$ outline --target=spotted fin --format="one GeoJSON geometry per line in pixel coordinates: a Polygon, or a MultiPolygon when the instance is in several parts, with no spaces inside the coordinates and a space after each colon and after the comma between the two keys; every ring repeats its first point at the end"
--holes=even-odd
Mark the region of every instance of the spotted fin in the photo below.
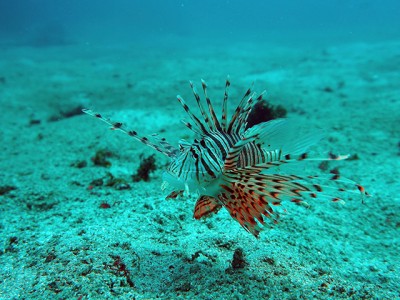
{"type": "Polygon", "coordinates": [[[362,196],[368,195],[362,186],[356,184],[350,180],[340,178],[340,176],[336,174],[326,177],[314,176],[307,176],[303,177],[295,175],[269,174],[263,174],[264,166],[249,167],[225,170],[220,186],[222,191],[218,198],[233,218],[237,220],[247,231],[258,237],[259,233],[265,225],[265,217],[276,223],[279,218],[278,212],[272,208],[275,206],[280,206],[283,200],[287,200],[294,203],[308,205],[304,200],[311,199],[321,199],[330,200],[334,202],[344,202],[340,195],[351,192],[357,193],[361,192],[362,196]],[[337,185],[330,183],[335,181],[337,185]]]}
{"type": "Polygon", "coordinates": [[[277,197],[275,198],[273,192],[268,190],[266,182],[262,175],[252,179],[258,181],[253,183],[245,180],[241,180],[241,176],[245,175],[250,178],[255,175],[253,172],[244,170],[237,171],[225,171],[224,178],[224,183],[221,184],[222,192],[218,197],[220,201],[228,211],[232,218],[236,219],[245,230],[257,237],[265,224],[265,217],[272,220],[273,223],[277,223],[279,219],[279,214],[271,207],[274,205],[279,205],[281,200],[277,197]]]}

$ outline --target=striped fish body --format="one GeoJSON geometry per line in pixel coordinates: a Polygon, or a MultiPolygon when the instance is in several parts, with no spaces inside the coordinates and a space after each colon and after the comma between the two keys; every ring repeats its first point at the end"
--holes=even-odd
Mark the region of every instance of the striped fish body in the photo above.
{"type": "MultiPolygon", "coordinates": [[[[242,138],[237,134],[229,134],[225,132],[210,132],[199,140],[196,139],[193,144],[187,145],[181,145],[181,152],[171,164],[164,174],[164,180],[176,188],[186,191],[187,193],[194,192],[201,194],[205,193],[210,196],[217,196],[215,190],[220,190],[219,185],[214,186],[223,173],[226,159],[228,154],[242,138]]],[[[237,162],[237,166],[241,168],[279,159],[280,151],[264,151],[257,143],[252,142],[247,144],[240,153],[237,162]]]]}
{"type": "Polygon", "coordinates": [[[296,124],[285,119],[278,119],[256,125],[248,129],[246,127],[249,114],[254,105],[263,98],[263,93],[258,96],[248,88],[228,123],[227,116],[227,105],[230,82],[226,80],[221,119],[217,118],[214,108],[207,94],[207,84],[202,80],[202,86],[206,102],[205,108],[192,82],[190,84],[202,117],[195,116],[181,96],[176,97],[192,121],[183,123],[196,134],[196,139],[191,143],[182,140],[177,149],[164,139],[151,140],[146,137],[141,137],[134,131],[127,129],[121,122],[113,122],[90,110],[83,110],[88,114],[94,116],[111,125],[112,129],[121,130],[132,137],[169,157],[172,161],[163,175],[164,182],[163,186],[171,186],[174,190],[166,197],[170,199],[191,193],[199,194],[194,211],[194,218],[199,219],[207,217],[217,212],[224,206],[230,214],[243,228],[257,237],[266,224],[266,220],[272,220],[272,224],[278,221],[279,215],[273,206],[279,206],[284,199],[299,204],[306,204],[305,199],[321,198],[331,200],[335,202],[342,201],[342,195],[360,191],[362,196],[367,194],[362,186],[334,174],[327,176],[305,176],[280,171],[287,165],[292,165],[313,160],[345,160],[347,156],[320,158],[310,158],[306,149],[320,140],[320,134],[299,135],[296,124]]]}

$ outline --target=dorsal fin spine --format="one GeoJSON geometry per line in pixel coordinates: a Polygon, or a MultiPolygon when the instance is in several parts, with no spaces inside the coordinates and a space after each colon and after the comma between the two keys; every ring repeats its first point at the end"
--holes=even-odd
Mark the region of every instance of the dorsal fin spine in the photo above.
{"type": "Polygon", "coordinates": [[[211,102],[210,98],[208,97],[207,90],[207,85],[206,83],[203,79],[201,80],[204,93],[209,110],[209,112],[213,121],[213,125],[216,130],[221,131],[222,131],[222,129],[217,117],[214,109],[211,102]]]}
{"type": "Polygon", "coordinates": [[[224,131],[228,130],[227,129],[227,103],[229,95],[229,88],[230,84],[229,75],[226,80],[224,95],[222,107],[221,126],[224,131]]]}
{"type": "Polygon", "coordinates": [[[83,109],[82,111],[87,114],[97,118],[111,126],[110,129],[114,130],[118,130],[124,132],[138,141],[169,157],[175,157],[179,150],[174,147],[167,142],[163,137],[158,142],[158,144],[151,142],[148,137],[144,136],[140,137],[136,131],[125,128],[124,124],[120,122],[114,122],[104,117],[100,114],[93,111],[89,109],[83,109]]]}
{"type": "Polygon", "coordinates": [[[192,81],[189,81],[191,88],[197,103],[200,110],[201,114],[203,117],[204,121],[208,126],[212,131],[214,128],[212,122],[211,122],[209,117],[203,106],[199,95],[192,81]]]}

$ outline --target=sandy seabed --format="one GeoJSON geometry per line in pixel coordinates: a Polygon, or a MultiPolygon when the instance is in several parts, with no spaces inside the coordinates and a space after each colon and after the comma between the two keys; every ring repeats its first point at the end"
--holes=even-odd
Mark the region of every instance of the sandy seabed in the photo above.
{"type": "Polygon", "coordinates": [[[253,44],[203,48],[189,47],[140,48],[133,46],[99,48],[89,45],[40,48],[24,47],[1,47],[0,52],[1,153],[0,196],[0,299],[107,299],[115,297],[123,299],[315,299],[391,299],[400,298],[399,254],[400,206],[400,41],[384,42],[295,47],[266,44],[253,44]],[[279,224],[263,231],[258,240],[249,234],[223,210],[208,219],[199,221],[193,219],[195,196],[165,201],[166,194],[161,190],[162,174],[169,159],[156,153],[157,170],[151,174],[149,182],[133,182],[131,178],[139,166],[142,158],[153,154],[152,150],[125,135],[109,131],[104,124],[79,112],[84,107],[92,108],[122,122],[143,135],[157,132],[176,146],[180,139],[192,140],[194,135],[179,121],[186,116],[174,96],[179,93],[192,105],[195,105],[187,80],[194,80],[200,87],[200,77],[207,80],[210,96],[216,106],[221,106],[226,74],[231,78],[230,112],[252,81],[258,93],[267,88],[267,99],[273,104],[284,105],[289,117],[311,128],[322,128],[327,136],[315,149],[320,153],[351,154],[355,159],[329,163],[328,170],[321,170],[317,164],[308,164],[303,174],[321,174],[338,167],[342,175],[363,184],[372,196],[362,201],[359,194],[349,194],[344,205],[327,201],[309,201],[309,208],[286,203],[279,224]],[[245,262],[240,268],[232,268],[233,255],[242,248],[245,262]],[[104,163],[95,164],[96,155],[103,154],[104,163]]]}

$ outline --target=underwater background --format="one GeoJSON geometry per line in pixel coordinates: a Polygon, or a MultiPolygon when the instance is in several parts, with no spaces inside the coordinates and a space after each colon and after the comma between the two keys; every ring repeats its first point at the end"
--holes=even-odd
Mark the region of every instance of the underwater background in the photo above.
{"type": "Polygon", "coordinates": [[[41,0],[0,0],[0,142],[0,299],[362,299],[400,299],[400,195],[400,0],[370,1],[366,0],[200,1],[151,0],[147,1],[41,0]],[[192,80],[200,87],[200,78],[207,80],[210,97],[218,110],[222,103],[225,80],[229,74],[231,82],[229,108],[231,114],[251,83],[257,92],[267,89],[266,99],[270,105],[283,107],[287,117],[312,129],[321,128],[326,136],[313,150],[319,153],[350,154],[351,159],[323,164],[309,164],[296,175],[330,174],[333,170],[362,184],[372,196],[362,200],[359,194],[348,194],[345,204],[309,200],[309,208],[285,202],[279,223],[262,231],[258,240],[248,233],[223,209],[218,214],[199,221],[192,218],[196,196],[165,200],[167,194],[161,188],[162,176],[169,159],[125,135],[108,130],[106,125],[82,113],[82,108],[90,108],[121,122],[142,135],[158,133],[176,147],[181,138],[193,142],[194,136],[180,121],[187,116],[175,97],[180,93],[197,114],[188,81],[192,80]]]}

